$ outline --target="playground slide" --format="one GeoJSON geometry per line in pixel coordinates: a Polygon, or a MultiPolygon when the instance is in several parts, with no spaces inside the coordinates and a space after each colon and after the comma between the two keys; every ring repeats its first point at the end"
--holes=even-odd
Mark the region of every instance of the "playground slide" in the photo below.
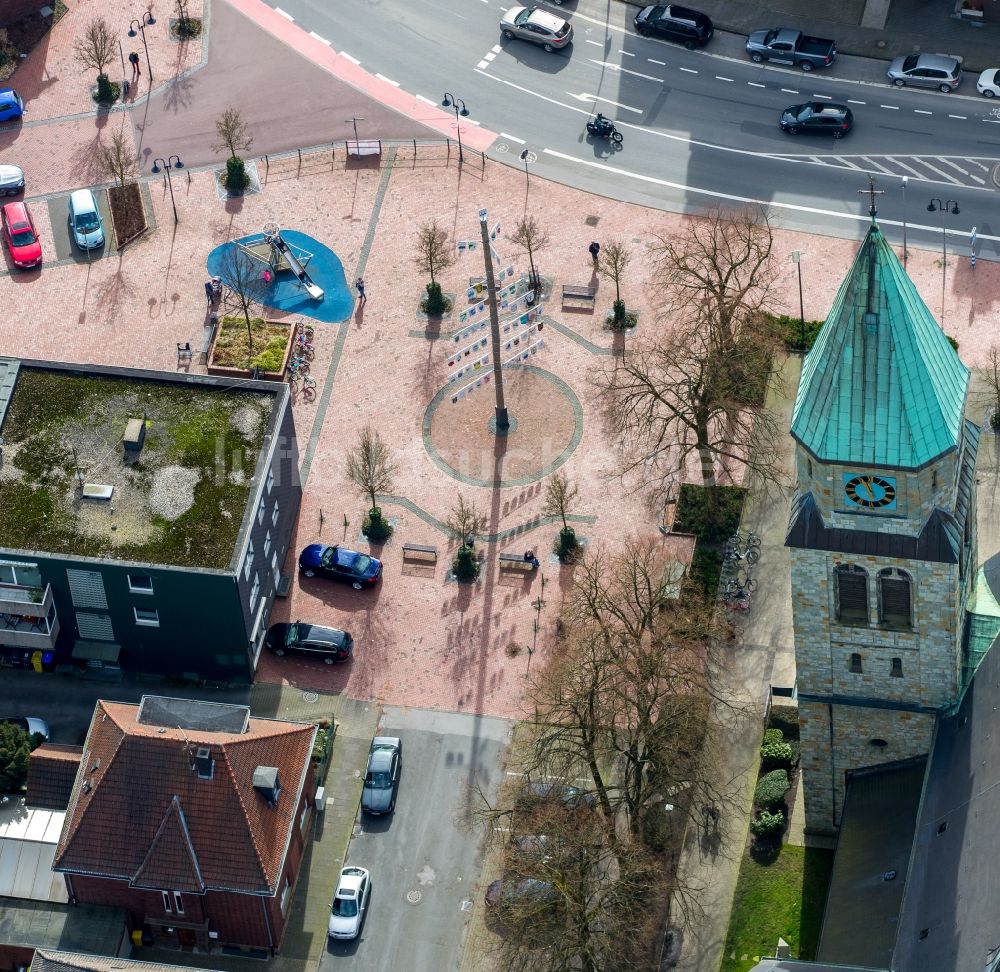
{"type": "Polygon", "coordinates": [[[287,244],[277,233],[273,238],[273,244],[283,255],[291,270],[313,299],[318,300],[324,298],[324,291],[312,281],[305,269],[296,258],[287,244]]]}

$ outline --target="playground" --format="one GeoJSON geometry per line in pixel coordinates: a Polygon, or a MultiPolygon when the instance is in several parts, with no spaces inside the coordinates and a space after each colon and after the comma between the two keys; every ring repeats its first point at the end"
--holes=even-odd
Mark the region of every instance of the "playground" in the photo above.
{"type": "Polygon", "coordinates": [[[243,254],[252,266],[259,267],[262,280],[260,303],[286,314],[305,316],[324,323],[335,323],[347,319],[352,313],[355,299],[346,277],[341,260],[333,251],[311,236],[294,230],[281,230],[276,222],[264,223],[262,232],[231,240],[213,249],[207,259],[208,274],[220,277],[226,286],[237,290],[239,282],[228,278],[234,266],[233,249],[243,254]]]}

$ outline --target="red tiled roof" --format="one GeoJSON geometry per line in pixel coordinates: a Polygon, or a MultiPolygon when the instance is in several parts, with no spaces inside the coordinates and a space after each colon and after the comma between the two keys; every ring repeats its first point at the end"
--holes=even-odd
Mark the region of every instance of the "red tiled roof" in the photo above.
{"type": "Polygon", "coordinates": [[[137,705],[98,701],[53,866],[53,870],[123,878],[139,886],[196,891],[208,888],[270,894],[276,891],[310,760],[316,731],[312,725],[251,718],[245,734],[182,729],[136,723],[137,705]],[[277,766],[282,792],[275,807],[253,788],[252,775],[256,766],[277,766]],[[212,779],[202,779],[193,765],[195,749],[209,747],[215,762],[212,779]]]}
{"type": "Polygon", "coordinates": [[[45,743],[30,753],[28,768],[26,806],[60,810],[67,809],[84,747],[45,743]]]}

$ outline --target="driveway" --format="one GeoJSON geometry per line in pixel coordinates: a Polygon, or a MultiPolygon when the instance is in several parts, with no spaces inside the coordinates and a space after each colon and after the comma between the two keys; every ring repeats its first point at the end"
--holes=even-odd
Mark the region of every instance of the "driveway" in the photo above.
{"type": "Polygon", "coordinates": [[[381,818],[359,817],[346,860],[369,869],[372,876],[372,895],[362,934],[356,942],[330,942],[320,962],[320,972],[344,968],[377,972],[404,968],[413,972],[448,972],[459,967],[466,924],[477,889],[481,862],[482,833],[469,819],[470,791],[477,783],[492,797],[503,775],[500,763],[512,724],[502,720],[422,710],[386,708],[378,734],[400,736],[403,741],[403,766],[395,813],[381,818]]]}

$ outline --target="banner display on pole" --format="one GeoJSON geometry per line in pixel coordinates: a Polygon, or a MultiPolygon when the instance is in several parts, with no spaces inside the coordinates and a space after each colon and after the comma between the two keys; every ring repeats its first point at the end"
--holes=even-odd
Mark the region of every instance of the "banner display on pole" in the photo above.
{"type": "Polygon", "coordinates": [[[489,336],[484,336],[477,341],[469,345],[465,348],[454,354],[447,360],[447,366],[452,367],[461,362],[465,357],[469,357],[470,355],[487,347],[489,343],[489,336]]]}
{"type": "Polygon", "coordinates": [[[492,371],[488,366],[490,365],[491,354],[487,353],[476,360],[468,363],[451,374],[448,379],[449,383],[456,381],[468,375],[481,372],[487,368],[492,371]]]}

